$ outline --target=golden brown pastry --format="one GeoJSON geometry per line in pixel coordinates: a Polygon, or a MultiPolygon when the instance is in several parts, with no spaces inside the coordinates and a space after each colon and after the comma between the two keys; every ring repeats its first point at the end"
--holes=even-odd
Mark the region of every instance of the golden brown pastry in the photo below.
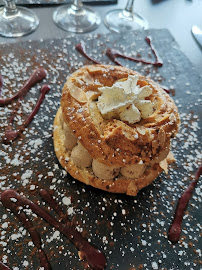
{"type": "Polygon", "coordinates": [[[150,184],[159,174],[164,169],[167,173],[167,165],[175,160],[170,151],[170,141],[174,136],[178,129],[180,121],[177,108],[170,96],[158,85],[150,79],[145,77],[134,71],[123,67],[106,65],[93,65],[83,67],[72,74],[64,85],[61,101],[61,107],[59,108],[54,121],[54,146],[57,157],[62,166],[76,179],[88,185],[111,192],[120,193],[124,193],[135,196],[139,190],[150,184]]]}

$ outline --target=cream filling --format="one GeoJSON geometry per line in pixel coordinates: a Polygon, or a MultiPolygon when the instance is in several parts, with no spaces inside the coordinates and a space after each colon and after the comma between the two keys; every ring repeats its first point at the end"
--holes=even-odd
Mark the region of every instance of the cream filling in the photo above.
{"type": "Polygon", "coordinates": [[[64,144],[67,150],[71,151],[70,157],[75,165],[81,168],[92,168],[92,171],[96,177],[100,178],[104,180],[112,180],[120,174],[127,178],[133,179],[141,177],[147,169],[147,168],[151,167],[154,163],[159,163],[163,161],[167,156],[170,150],[170,147],[167,148],[157,157],[149,163],[145,164],[146,163],[139,163],[131,165],[127,165],[123,167],[112,166],[108,166],[101,162],[97,160],[92,158],[88,152],[74,135],[71,129],[67,124],[62,121],[62,125],[65,137],[64,144]]]}
{"type": "Polygon", "coordinates": [[[90,167],[92,163],[92,158],[89,154],[87,150],[83,147],[81,143],[78,141],[77,145],[72,149],[71,154],[71,158],[76,166],[81,167],[90,167]]]}
{"type": "Polygon", "coordinates": [[[127,80],[115,82],[111,87],[107,87],[107,86],[99,88],[98,89],[102,94],[98,97],[97,106],[99,110],[103,117],[109,119],[118,117],[120,120],[125,121],[132,124],[138,122],[143,118],[149,117],[153,112],[154,108],[154,104],[149,100],[144,98],[149,97],[152,93],[152,88],[148,85],[141,87],[138,84],[139,76],[135,75],[129,75],[127,80]]]}

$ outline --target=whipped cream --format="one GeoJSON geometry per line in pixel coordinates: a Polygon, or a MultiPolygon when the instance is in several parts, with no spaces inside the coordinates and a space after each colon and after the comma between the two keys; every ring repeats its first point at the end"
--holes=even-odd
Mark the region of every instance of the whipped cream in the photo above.
{"type": "Polygon", "coordinates": [[[97,89],[102,93],[99,97],[97,102],[97,106],[100,112],[105,118],[109,119],[113,118],[117,118],[123,121],[126,121],[132,124],[138,122],[143,118],[149,117],[153,112],[154,108],[154,104],[149,100],[144,99],[152,94],[152,88],[148,85],[141,87],[137,85],[138,79],[139,81],[139,76],[135,75],[129,75],[127,80],[123,81],[119,81],[115,83],[110,87],[102,87],[97,89]]]}

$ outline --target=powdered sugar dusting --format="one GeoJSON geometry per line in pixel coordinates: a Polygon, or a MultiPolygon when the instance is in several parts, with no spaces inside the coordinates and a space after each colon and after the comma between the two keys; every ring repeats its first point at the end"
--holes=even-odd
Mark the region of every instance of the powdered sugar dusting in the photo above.
{"type": "MultiPolygon", "coordinates": [[[[181,127],[178,135],[173,141],[172,149],[177,162],[170,167],[168,177],[164,173],[150,186],[142,191],[136,198],[102,192],[92,188],[72,179],[60,166],[54,153],[52,138],[53,122],[55,114],[60,105],[62,86],[67,78],[72,72],[85,64],[91,64],[72,47],[82,38],[71,37],[67,39],[58,41],[28,42],[20,47],[0,48],[0,72],[4,79],[4,84],[2,90],[2,97],[11,96],[16,90],[20,88],[35,68],[42,66],[48,71],[45,83],[51,84],[51,92],[47,96],[32,124],[25,130],[20,138],[11,145],[1,144],[0,155],[0,189],[14,188],[33,200],[49,211],[48,206],[42,202],[37,192],[44,187],[50,189],[60,206],[68,215],[79,231],[91,242],[101,249],[107,257],[108,263],[107,269],[197,269],[201,262],[200,258],[201,254],[199,240],[201,228],[200,219],[201,188],[200,181],[184,217],[182,235],[178,244],[174,246],[167,240],[167,231],[171,222],[177,200],[180,195],[188,185],[201,161],[201,132],[200,115],[201,97],[200,91],[201,80],[186,58],[176,48],[176,44],[166,32],[159,32],[154,30],[149,33],[154,36],[153,41],[164,62],[164,66],[158,69],[151,66],[146,66],[141,63],[137,64],[121,59],[121,63],[146,75],[151,77],[158,82],[176,90],[174,98],[179,110],[181,121],[181,127]],[[173,55],[181,59],[177,64],[173,55]]],[[[25,229],[16,220],[10,212],[1,207],[0,224],[0,260],[17,270],[22,269],[39,269],[39,262],[29,235],[25,229]]],[[[53,269],[85,269],[84,265],[78,258],[77,251],[58,231],[51,228],[28,209],[24,209],[42,235],[42,242],[46,244],[46,251],[53,269]]],[[[105,64],[112,64],[103,51],[108,47],[113,47],[124,53],[149,57],[151,53],[144,41],[145,34],[138,34],[132,39],[121,38],[110,36],[100,37],[89,35],[86,39],[86,49],[93,58],[105,64]]],[[[41,84],[32,88],[15,117],[16,126],[20,125],[33,108],[38,97],[41,84]]],[[[6,107],[0,107],[0,137],[2,137],[15,101],[6,107]]]]}

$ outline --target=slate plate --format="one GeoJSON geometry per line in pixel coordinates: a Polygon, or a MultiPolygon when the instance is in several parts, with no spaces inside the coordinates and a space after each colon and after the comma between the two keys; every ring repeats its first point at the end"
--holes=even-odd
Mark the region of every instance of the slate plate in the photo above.
{"type": "MultiPolygon", "coordinates": [[[[175,93],[174,100],[178,106],[181,117],[181,129],[178,135],[173,141],[173,151],[176,158],[176,163],[170,167],[169,175],[163,174],[151,185],[140,192],[137,197],[131,197],[119,194],[111,194],[94,189],[72,179],[60,166],[54,153],[52,138],[52,125],[55,114],[59,106],[62,87],[66,79],[73,71],[86,64],[92,64],[78,53],[74,47],[83,37],[70,36],[69,38],[60,40],[33,41],[0,46],[0,68],[1,74],[4,78],[3,96],[8,96],[17,91],[35,68],[42,66],[48,70],[48,76],[46,82],[51,85],[51,90],[38,113],[37,117],[19,139],[10,145],[1,144],[0,153],[0,189],[14,188],[32,200],[37,201],[45,207],[38,194],[40,188],[49,188],[63,209],[70,217],[82,234],[105,253],[108,263],[106,269],[130,270],[139,269],[201,269],[201,245],[200,234],[202,213],[200,209],[201,195],[200,181],[197,187],[187,209],[183,224],[183,229],[180,241],[174,246],[167,240],[167,232],[173,216],[178,197],[188,185],[201,161],[201,116],[201,90],[202,80],[193,66],[180,50],[170,33],[166,30],[150,30],[145,32],[135,32],[127,36],[109,35],[85,35],[88,53],[102,63],[112,64],[105,54],[106,47],[116,48],[131,55],[140,55],[148,60],[153,58],[152,52],[143,39],[149,34],[153,39],[153,43],[163,60],[164,65],[160,68],[124,60],[121,60],[123,64],[148,76],[172,89],[175,93]],[[64,204],[69,201],[68,205],[64,204]]],[[[14,269],[39,269],[39,260],[28,233],[13,215],[0,204],[0,260],[14,269]]],[[[77,251],[69,241],[32,213],[28,213],[41,235],[45,250],[53,270],[66,269],[89,269],[79,260],[77,251]]],[[[20,124],[33,107],[39,95],[40,83],[30,91],[22,105],[22,109],[16,115],[16,125],[20,124]]],[[[0,136],[2,137],[13,105],[5,107],[0,107],[0,136]]]]}
{"type": "MultiPolygon", "coordinates": [[[[14,2],[18,5],[45,5],[62,4],[68,4],[72,3],[72,0],[17,0],[14,2]]],[[[94,5],[103,5],[116,4],[117,2],[117,0],[83,0],[84,5],[85,4],[94,5]]],[[[0,6],[5,4],[3,0],[0,0],[0,6]]]]}

